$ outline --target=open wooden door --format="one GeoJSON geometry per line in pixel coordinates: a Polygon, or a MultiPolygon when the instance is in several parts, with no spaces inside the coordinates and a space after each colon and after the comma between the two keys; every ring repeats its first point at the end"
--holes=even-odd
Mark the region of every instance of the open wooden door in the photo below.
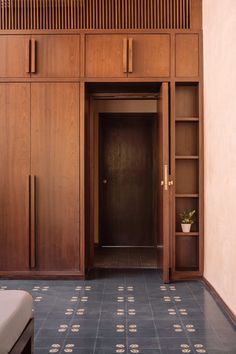
{"type": "Polygon", "coordinates": [[[161,86],[160,97],[160,109],[159,132],[160,149],[159,152],[159,180],[160,184],[159,195],[159,203],[160,211],[159,216],[160,232],[162,236],[163,248],[163,259],[162,276],[165,283],[169,282],[170,255],[169,246],[170,248],[169,235],[170,228],[169,211],[169,187],[170,183],[168,178],[169,176],[169,142],[168,105],[168,83],[164,82],[161,86]]]}

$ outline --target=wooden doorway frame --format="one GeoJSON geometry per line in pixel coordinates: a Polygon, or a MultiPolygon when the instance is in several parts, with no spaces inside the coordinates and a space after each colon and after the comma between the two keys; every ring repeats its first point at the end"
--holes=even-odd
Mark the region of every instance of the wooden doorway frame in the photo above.
{"type": "MultiPolygon", "coordinates": [[[[95,118],[94,101],[97,99],[105,100],[109,99],[114,99],[114,93],[110,94],[110,98],[108,93],[100,94],[91,94],[87,99],[88,108],[87,112],[88,112],[86,119],[87,122],[86,127],[86,131],[88,158],[86,172],[87,177],[86,180],[87,185],[86,187],[87,193],[86,218],[86,253],[85,251],[86,259],[86,269],[93,268],[94,262],[94,225],[95,211],[98,201],[94,203],[95,199],[95,181],[99,176],[94,171],[99,169],[95,167],[97,162],[94,153],[99,132],[97,119],[97,123],[95,118]]],[[[169,282],[170,256],[170,236],[169,231],[172,227],[168,227],[168,237],[165,241],[169,248],[165,252],[165,256],[166,260],[163,259],[163,266],[167,269],[163,274],[163,281],[169,282]]],[[[152,100],[160,98],[159,93],[155,93],[152,95],[148,93],[133,94],[134,99],[150,99],[152,100]]],[[[132,94],[126,93],[122,94],[118,94],[116,99],[128,100],[132,99],[132,94]]],[[[162,109],[165,109],[164,114],[168,114],[168,97],[162,105],[162,109]]],[[[168,83],[162,83],[166,94],[168,95],[168,83]]],[[[165,121],[165,129],[167,129],[167,136],[168,134],[168,127],[169,121],[168,117],[165,121]]],[[[166,148],[169,149],[168,141],[166,141],[166,148]]],[[[168,197],[164,199],[169,201],[170,203],[169,193],[168,197]]],[[[165,154],[169,158],[168,149],[165,154]]],[[[168,204],[168,210],[165,211],[169,213],[170,207],[168,204]]],[[[169,221],[169,214],[168,217],[164,219],[169,221]]]]}

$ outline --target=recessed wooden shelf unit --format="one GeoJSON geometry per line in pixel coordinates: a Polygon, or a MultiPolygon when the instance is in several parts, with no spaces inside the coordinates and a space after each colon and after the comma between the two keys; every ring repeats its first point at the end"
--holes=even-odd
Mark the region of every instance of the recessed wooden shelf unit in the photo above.
{"type": "Polygon", "coordinates": [[[199,124],[200,120],[199,103],[199,84],[194,82],[192,83],[182,83],[175,84],[175,168],[174,166],[176,179],[175,188],[175,212],[176,226],[173,243],[174,245],[174,272],[187,274],[188,272],[195,273],[196,275],[200,274],[201,258],[200,238],[204,236],[200,232],[199,227],[200,223],[201,207],[200,198],[202,198],[201,194],[200,173],[200,163],[201,153],[199,148],[200,144],[200,129],[199,124]],[[191,228],[191,232],[187,233],[182,232],[181,227],[181,222],[179,214],[184,211],[188,211],[196,209],[195,221],[191,228]]]}

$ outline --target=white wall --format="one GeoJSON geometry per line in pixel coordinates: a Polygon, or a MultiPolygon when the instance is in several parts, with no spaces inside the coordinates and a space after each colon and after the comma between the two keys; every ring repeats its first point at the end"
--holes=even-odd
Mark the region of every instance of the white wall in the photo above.
{"type": "Polygon", "coordinates": [[[205,135],[205,265],[204,276],[210,282],[232,311],[236,314],[236,0],[203,0],[203,25],[204,47],[204,97],[205,135]]]}

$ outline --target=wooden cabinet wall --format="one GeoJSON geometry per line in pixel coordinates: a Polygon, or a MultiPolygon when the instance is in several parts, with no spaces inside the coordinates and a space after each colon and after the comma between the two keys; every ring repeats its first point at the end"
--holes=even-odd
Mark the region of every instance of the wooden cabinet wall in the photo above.
{"type": "Polygon", "coordinates": [[[75,271],[79,271],[79,225],[78,221],[79,213],[79,83],[0,83],[0,146],[1,150],[0,163],[2,172],[0,176],[0,236],[0,271],[75,271]]]}
{"type": "Polygon", "coordinates": [[[142,34],[132,35],[112,34],[110,35],[86,35],[85,60],[85,77],[104,78],[126,78],[124,77],[135,78],[167,77],[170,76],[170,34],[154,34],[148,35],[142,34]]]}
{"type": "Polygon", "coordinates": [[[202,183],[200,139],[202,135],[201,126],[201,56],[201,32],[197,31],[139,30],[124,30],[120,31],[66,31],[62,33],[50,31],[30,31],[19,34],[5,32],[0,34],[0,146],[1,150],[0,163],[2,173],[0,177],[0,201],[1,205],[0,228],[0,272],[23,272],[60,275],[64,272],[82,275],[85,250],[79,246],[85,243],[85,232],[82,225],[85,212],[83,201],[85,197],[84,182],[85,151],[83,91],[87,82],[156,82],[158,86],[163,80],[175,86],[170,103],[172,126],[171,134],[175,135],[172,169],[176,183],[172,201],[174,205],[174,215],[172,228],[173,266],[174,271],[184,274],[194,271],[200,273],[202,269],[202,215],[200,183],[202,183]],[[176,217],[185,208],[197,208],[197,221],[193,228],[193,235],[182,235],[176,217]],[[190,178],[184,183],[187,174],[190,178]],[[181,142],[175,145],[176,140],[181,142]]]}
{"type": "Polygon", "coordinates": [[[68,34],[60,35],[56,34],[14,35],[0,35],[0,42],[1,49],[0,56],[0,78],[79,78],[84,69],[80,66],[85,65],[85,78],[118,78],[122,79],[129,78],[151,79],[156,78],[167,78],[171,76],[171,56],[175,55],[175,73],[176,77],[186,78],[193,77],[198,78],[200,73],[200,61],[199,57],[200,47],[199,33],[177,33],[175,36],[175,48],[171,50],[171,35],[167,33],[157,34],[134,34],[86,34],[84,48],[81,47],[79,34],[68,34]],[[84,60],[79,59],[84,55],[84,60]],[[84,49],[84,53],[80,52],[84,49]]]}

